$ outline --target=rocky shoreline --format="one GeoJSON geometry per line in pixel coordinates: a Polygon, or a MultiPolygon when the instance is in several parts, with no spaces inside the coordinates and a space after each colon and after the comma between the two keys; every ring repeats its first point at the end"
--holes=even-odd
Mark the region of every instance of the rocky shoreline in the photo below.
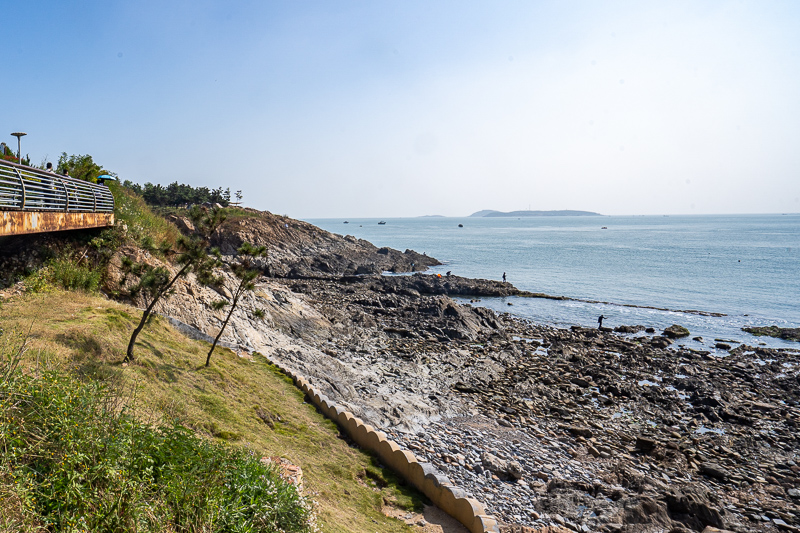
{"type": "MultiPolygon", "coordinates": [[[[220,243],[233,247],[240,239],[272,243],[273,251],[260,292],[249,304],[267,309],[269,329],[240,318],[227,339],[270,356],[308,379],[318,390],[440,470],[479,501],[504,524],[503,531],[521,533],[560,527],[576,531],[636,532],[725,530],[742,531],[797,531],[800,524],[800,349],[774,349],[758,346],[716,344],[714,352],[686,348],[680,340],[691,333],[678,325],[659,332],[645,324],[598,329],[548,327],[453,300],[511,295],[549,297],[520,291],[508,283],[424,274],[385,276],[380,271],[408,272],[438,263],[411,251],[378,250],[367,242],[325,234],[312,226],[288,226],[273,216],[269,232],[252,220],[220,235],[220,243]]],[[[213,331],[213,315],[199,328],[213,331]]]]}
{"type": "MultiPolygon", "coordinates": [[[[482,503],[511,532],[554,531],[558,527],[576,531],[637,532],[675,531],[800,531],[800,347],[779,349],[717,342],[714,352],[687,348],[681,340],[692,333],[677,326],[658,332],[644,323],[610,329],[558,328],[533,323],[453,300],[509,296],[537,296],[501,282],[411,273],[439,263],[426,255],[375,247],[366,241],[329,234],[307,223],[256,211],[254,217],[229,222],[214,240],[224,254],[232,254],[243,240],[271,247],[258,288],[243,299],[222,339],[251,353],[262,353],[308,379],[316,389],[431,464],[482,503]],[[264,319],[253,318],[255,309],[263,311],[264,319]],[[379,275],[386,270],[409,275],[379,275]]],[[[225,317],[212,303],[230,296],[223,287],[200,287],[191,277],[176,284],[174,295],[156,310],[213,336],[225,317]]],[[[36,239],[11,242],[16,248],[4,257],[5,265],[20,270],[42,262],[36,239]]],[[[110,262],[105,288],[112,295],[122,280],[121,257],[158,262],[142,250],[125,247],[110,262]]]]}
{"type": "Polygon", "coordinates": [[[493,291],[512,292],[516,289],[491,282],[419,275],[404,277],[365,277],[334,280],[284,280],[286,286],[306,299],[339,332],[323,340],[305,339],[325,353],[326,362],[309,353],[278,354],[333,398],[370,423],[388,430],[390,437],[436,467],[469,492],[506,525],[535,529],[558,525],[577,531],[702,531],[706,526],[737,531],[794,531],[800,523],[799,409],[800,350],[739,346],[723,356],[680,346],[681,327],[648,334],[645,326],[620,327],[618,332],[583,328],[559,329],[530,323],[452,301],[449,296],[486,296],[493,291]]]}

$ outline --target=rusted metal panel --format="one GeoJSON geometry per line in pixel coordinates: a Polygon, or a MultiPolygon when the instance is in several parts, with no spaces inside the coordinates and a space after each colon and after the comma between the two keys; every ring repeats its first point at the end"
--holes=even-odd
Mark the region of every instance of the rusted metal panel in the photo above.
{"type": "Polygon", "coordinates": [[[0,236],[17,235],[24,234],[105,227],[114,225],[114,213],[65,212],[0,211],[0,236]]]}

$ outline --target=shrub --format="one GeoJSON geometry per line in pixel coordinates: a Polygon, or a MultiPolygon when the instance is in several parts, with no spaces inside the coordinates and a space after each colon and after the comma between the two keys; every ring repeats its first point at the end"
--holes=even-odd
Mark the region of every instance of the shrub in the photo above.
{"type": "Polygon", "coordinates": [[[128,189],[111,181],[109,185],[115,200],[115,221],[127,225],[127,238],[139,245],[145,244],[144,248],[161,248],[165,246],[174,246],[180,236],[180,232],[174,225],[152,211],[140,196],[128,189]]]}
{"type": "Polygon", "coordinates": [[[89,292],[96,292],[99,287],[102,275],[102,270],[98,268],[80,264],[81,263],[69,257],[62,256],[50,260],[45,268],[48,270],[48,276],[51,283],[66,290],[79,290],[89,292]]]}
{"type": "Polygon", "coordinates": [[[47,261],[43,267],[24,278],[24,284],[27,291],[37,293],[50,291],[55,287],[62,288],[66,290],[78,290],[88,292],[96,292],[99,288],[103,272],[102,267],[84,264],[72,258],[71,254],[64,254],[47,261]]]}
{"type": "Polygon", "coordinates": [[[312,529],[310,509],[295,487],[283,481],[274,469],[246,450],[229,448],[197,437],[187,429],[177,425],[152,428],[126,414],[121,398],[99,382],[82,382],[59,372],[43,372],[39,377],[23,374],[16,366],[25,344],[19,342],[15,349],[0,345],[0,486],[0,527],[22,530],[93,531],[234,531],[239,532],[308,531],[312,529]]]}

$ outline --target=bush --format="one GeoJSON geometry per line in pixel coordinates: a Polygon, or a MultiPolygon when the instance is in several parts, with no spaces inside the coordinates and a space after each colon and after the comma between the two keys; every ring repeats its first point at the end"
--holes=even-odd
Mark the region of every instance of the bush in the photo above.
{"type": "Polygon", "coordinates": [[[299,532],[312,530],[311,511],[294,486],[283,481],[274,469],[246,450],[229,448],[197,437],[187,429],[177,425],[152,428],[126,414],[121,398],[104,385],[91,381],[83,383],[59,372],[46,372],[37,377],[24,374],[15,366],[25,348],[0,347],[0,445],[5,452],[0,456],[0,529],[76,531],[110,531],[299,532]]]}
{"type": "Polygon", "coordinates": [[[46,265],[51,283],[66,290],[79,290],[89,292],[96,292],[99,287],[102,275],[102,270],[98,268],[93,268],[87,265],[83,265],[69,257],[62,256],[51,260],[46,265]]]}
{"type": "Polygon", "coordinates": [[[27,291],[36,293],[47,292],[55,287],[62,288],[66,290],[76,290],[88,292],[96,292],[100,285],[103,272],[102,267],[84,264],[72,258],[70,254],[65,254],[58,257],[48,260],[43,267],[25,277],[24,284],[27,291]]]}
{"type": "Polygon", "coordinates": [[[172,224],[160,216],[152,212],[142,198],[130,190],[111,181],[109,185],[115,200],[115,220],[119,223],[125,224],[127,228],[127,238],[139,245],[143,245],[147,249],[160,248],[166,245],[174,246],[180,236],[180,231],[172,224]]]}

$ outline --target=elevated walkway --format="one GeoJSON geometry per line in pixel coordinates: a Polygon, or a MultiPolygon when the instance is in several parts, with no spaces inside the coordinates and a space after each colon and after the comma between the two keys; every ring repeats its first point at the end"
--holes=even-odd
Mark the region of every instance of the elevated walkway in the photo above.
{"type": "Polygon", "coordinates": [[[114,226],[114,201],[113,196],[107,186],[92,183],[0,160],[0,237],[4,236],[114,226]]]}

